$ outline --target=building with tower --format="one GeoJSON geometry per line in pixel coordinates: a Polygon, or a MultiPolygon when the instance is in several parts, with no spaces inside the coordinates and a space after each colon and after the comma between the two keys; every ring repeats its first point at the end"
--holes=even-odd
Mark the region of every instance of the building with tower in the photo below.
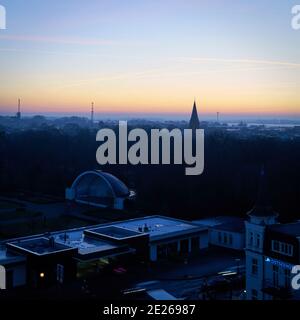
{"type": "Polygon", "coordinates": [[[267,188],[267,184],[264,169],[262,169],[260,177],[260,183],[258,195],[256,203],[253,209],[248,214],[250,220],[245,222],[246,232],[246,247],[245,251],[246,257],[246,294],[248,300],[252,300],[299,299],[299,292],[292,289],[291,282],[293,275],[291,271],[294,265],[300,265],[300,223],[284,224],[277,223],[278,214],[272,210],[268,199],[267,188]]]}
{"type": "Polygon", "coordinates": [[[263,268],[264,264],[264,257],[263,253],[264,249],[264,238],[267,226],[275,224],[278,216],[278,214],[272,211],[271,206],[267,203],[266,192],[266,179],[264,169],[262,169],[260,177],[260,182],[258,195],[256,203],[253,209],[247,213],[250,219],[251,220],[245,222],[246,230],[246,290],[248,299],[254,299],[263,300],[263,294],[261,290],[263,286],[264,278],[263,268]]]}

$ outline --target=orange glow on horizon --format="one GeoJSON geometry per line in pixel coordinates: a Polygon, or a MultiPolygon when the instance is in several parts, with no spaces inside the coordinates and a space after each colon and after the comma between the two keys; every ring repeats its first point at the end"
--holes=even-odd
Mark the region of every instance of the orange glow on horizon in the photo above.
{"type": "MultiPolygon", "coordinates": [[[[238,103],[238,100],[230,106],[210,103],[205,103],[198,99],[197,102],[198,114],[208,115],[215,114],[217,111],[225,115],[256,115],[260,116],[269,115],[280,115],[300,116],[300,109],[296,103],[287,107],[283,107],[285,101],[280,101],[275,105],[265,105],[262,107],[254,105],[244,105],[238,103]]],[[[118,103],[99,103],[95,102],[95,114],[150,114],[158,114],[189,115],[192,109],[193,99],[184,104],[163,102],[159,105],[150,105],[150,103],[137,102],[134,104],[132,103],[127,106],[122,106],[118,103]]],[[[26,100],[22,99],[22,113],[44,114],[47,113],[71,113],[78,114],[83,113],[90,114],[91,102],[81,103],[74,103],[70,102],[58,104],[48,104],[47,102],[39,103],[36,101],[30,105],[26,100]]],[[[5,108],[0,106],[0,113],[15,113],[17,109],[17,102],[13,104],[5,104],[5,108]]]]}

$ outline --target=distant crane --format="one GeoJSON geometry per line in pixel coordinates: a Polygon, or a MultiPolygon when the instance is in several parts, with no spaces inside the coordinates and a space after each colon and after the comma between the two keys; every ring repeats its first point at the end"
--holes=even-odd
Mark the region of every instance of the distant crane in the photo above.
{"type": "Polygon", "coordinates": [[[21,119],[21,101],[19,97],[18,102],[18,110],[16,114],[16,118],[19,119],[21,119]]]}
{"type": "Polygon", "coordinates": [[[92,102],[91,107],[91,124],[95,123],[94,122],[94,102],[92,102]]]}

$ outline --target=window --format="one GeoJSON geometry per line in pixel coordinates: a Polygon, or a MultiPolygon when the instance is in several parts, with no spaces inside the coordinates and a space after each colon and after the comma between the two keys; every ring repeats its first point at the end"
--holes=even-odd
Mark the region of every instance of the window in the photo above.
{"type": "Polygon", "coordinates": [[[258,233],[256,236],[256,247],[259,248],[260,248],[260,236],[258,233]]]}
{"type": "Polygon", "coordinates": [[[228,240],[228,236],[227,233],[224,233],[224,244],[227,244],[228,240]]]}
{"type": "Polygon", "coordinates": [[[232,245],[233,243],[233,238],[232,234],[229,234],[229,244],[232,245]]]}
{"type": "Polygon", "coordinates": [[[253,275],[257,275],[258,273],[258,260],[254,258],[252,260],[252,273],[253,275]]]}
{"type": "Polygon", "coordinates": [[[191,246],[192,252],[194,252],[198,250],[199,250],[200,246],[200,242],[199,237],[193,237],[191,240],[191,246]]]}
{"type": "Polygon", "coordinates": [[[57,281],[61,283],[65,282],[64,281],[64,266],[60,264],[57,264],[57,281]]]}
{"type": "Polygon", "coordinates": [[[221,232],[218,232],[218,242],[221,243],[222,243],[222,236],[221,232]]]}
{"type": "Polygon", "coordinates": [[[7,270],[6,273],[6,289],[12,289],[14,285],[14,270],[7,270]]]}
{"type": "Polygon", "coordinates": [[[285,269],[284,272],[284,278],[285,284],[285,288],[289,288],[291,285],[291,271],[289,269],[285,269]]]}
{"type": "Polygon", "coordinates": [[[273,246],[272,250],[275,251],[279,252],[280,250],[279,241],[272,241],[273,246]]]}
{"type": "Polygon", "coordinates": [[[283,255],[289,256],[293,256],[293,245],[276,240],[272,240],[272,251],[279,253],[283,255]]]}
{"type": "Polygon", "coordinates": [[[252,296],[252,300],[258,300],[258,291],[256,289],[252,289],[252,293],[251,291],[252,296]]]}
{"type": "Polygon", "coordinates": [[[253,246],[253,232],[250,232],[249,235],[249,246],[253,246]]]}
{"type": "Polygon", "coordinates": [[[277,265],[273,265],[273,283],[274,287],[278,287],[279,283],[279,267],[277,265]]]}

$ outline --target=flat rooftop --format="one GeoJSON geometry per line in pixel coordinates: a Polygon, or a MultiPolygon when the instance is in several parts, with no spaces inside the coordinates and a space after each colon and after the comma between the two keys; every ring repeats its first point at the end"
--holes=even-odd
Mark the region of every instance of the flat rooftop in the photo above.
{"type": "Polygon", "coordinates": [[[95,229],[92,229],[86,230],[86,233],[91,234],[98,235],[110,238],[117,240],[121,240],[139,236],[143,235],[143,233],[127,229],[123,227],[113,225],[111,226],[99,227],[95,229]]]}
{"type": "Polygon", "coordinates": [[[78,253],[83,255],[117,249],[119,246],[110,242],[106,241],[97,240],[88,236],[84,234],[83,230],[76,230],[74,231],[68,231],[57,234],[54,236],[55,242],[59,244],[66,245],[73,248],[78,248],[78,253]]]}
{"type": "Polygon", "coordinates": [[[0,245],[0,265],[7,265],[13,263],[17,263],[25,261],[26,259],[24,256],[20,255],[16,255],[9,252],[7,250],[6,246],[2,245],[0,245]]]}
{"type": "Polygon", "coordinates": [[[218,216],[220,217],[216,217],[203,219],[193,221],[193,223],[200,225],[207,226],[214,229],[231,232],[244,233],[245,231],[245,220],[241,218],[237,217],[225,216],[218,216]]]}
{"type": "MultiPolygon", "coordinates": [[[[3,241],[7,248],[19,253],[28,254],[28,253],[40,256],[71,250],[87,258],[88,254],[99,253],[102,255],[120,252],[128,250],[128,246],[122,245],[113,240],[122,240],[141,236],[148,234],[151,241],[172,237],[191,234],[208,230],[207,226],[200,225],[177,219],[156,215],[146,217],[97,225],[53,232],[48,234],[31,236],[3,241]],[[95,237],[96,234],[101,237],[95,237]],[[102,240],[101,235],[104,236],[102,240]]],[[[0,260],[2,255],[4,259],[4,253],[0,251],[0,260]]]]}
{"type": "Polygon", "coordinates": [[[9,248],[14,249],[18,251],[30,253],[35,255],[40,256],[56,253],[65,251],[74,250],[74,249],[69,246],[57,243],[49,238],[43,237],[38,237],[32,239],[16,241],[17,242],[11,242],[7,244],[9,248]]]}
{"type": "Polygon", "coordinates": [[[158,238],[162,238],[166,237],[173,236],[207,230],[207,226],[201,226],[181,220],[167,217],[159,216],[151,216],[147,217],[134,219],[113,223],[112,225],[116,227],[122,228],[136,232],[149,233],[150,240],[154,240],[158,238]]]}
{"type": "Polygon", "coordinates": [[[300,221],[293,223],[282,224],[278,224],[270,226],[270,230],[284,234],[289,235],[296,237],[300,237],[300,221]]]}
{"type": "MultiPolygon", "coordinates": [[[[88,255],[99,254],[102,256],[118,253],[126,252],[129,250],[127,246],[118,244],[111,241],[92,238],[83,232],[88,228],[79,228],[81,229],[66,230],[53,233],[48,237],[44,236],[40,236],[16,239],[10,242],[7,242],[7,248],[15,252],[28,254],[29,253],[38,256],[42,256],[68,251],[74,251],[74,254],[79,258],[87,259],[91,256],[88,255]]],[[[4,259],[4,251],[0,251],[0,262],[1,262],[2,255],[4,259]]]]}

